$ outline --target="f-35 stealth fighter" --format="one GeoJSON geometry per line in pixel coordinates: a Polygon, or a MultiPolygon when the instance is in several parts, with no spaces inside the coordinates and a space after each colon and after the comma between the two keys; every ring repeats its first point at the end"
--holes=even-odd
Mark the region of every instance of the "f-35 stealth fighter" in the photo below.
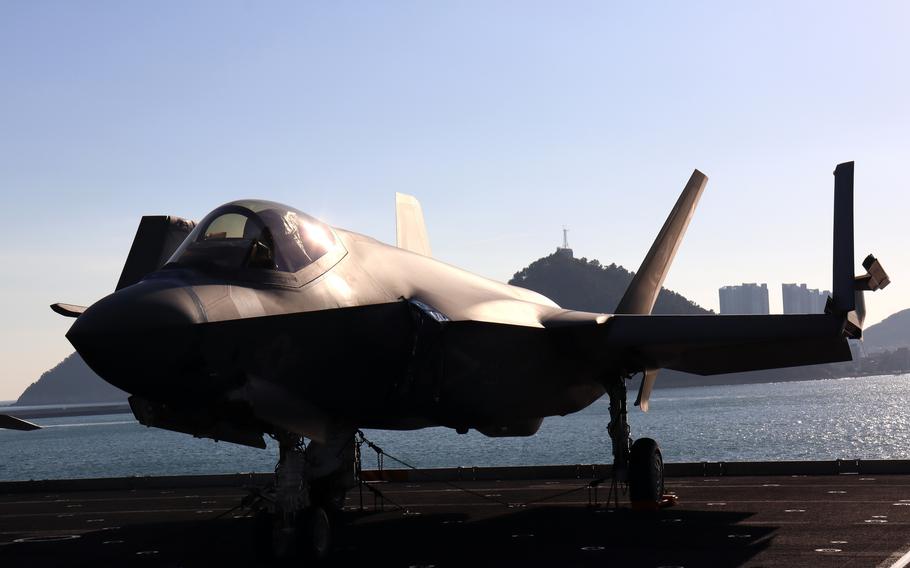
{"type": "Polygon", "coordinates": [[[104,379],[131,394],[130,407],[144,425],[264,448],[264,434],[279,440],[280,454],[270,512],[276,538],[302,530],[317,555],[326,552],[326,511],[337,505],[352,482],[352,443],[357,429],[413,429],[442,425],[464,433],[473,428],[489,436],[534,435],[545,416],[572,414],[608,394],[615,477],[629,486],[631,501],[655,505],[663,497],[663,464],[658,444],[647,437],[633,441],[627,419],[626,380],[644,374],[635,404],[645,410],[659,369],[668,368],[705,375],[850,360],[849,338],[862,337],[863,292],[886,287],[889,279],[873,256],[865,259],[866,274],[854,277],[853,236],[853,162],[838,165],[835,171],[833,293],[823,315],[649,315],[708,178],[695,170],[613,315],[566,310],[538,293],[483,278],[432,258],[420,204],[411,196],[397,194],[397,247],[326,224],[294,208],[269,201],[243,200],[220,206],[197,223],[173,217],[143,217],[115,292],[87,308],[56,303],[55,311],[77,318],[67,335],[85,361],[104,379]]]}

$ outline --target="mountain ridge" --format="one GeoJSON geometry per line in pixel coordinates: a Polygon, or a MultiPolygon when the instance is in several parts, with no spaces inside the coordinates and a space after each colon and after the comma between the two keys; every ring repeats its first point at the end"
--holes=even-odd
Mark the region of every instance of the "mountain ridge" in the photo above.
{"type": "MultiPolygon", "coordinates": [[[[558,249],[555,253],[537,260],[515,273],[509,284],[530,289],[546,296],[564,308],[575,310],[602,313],[613,313],[635,273],[615,264],[603,265],[597,259],[575,258],[565,249],[558,249]]],[[[711,314],[715,312],[704,308],[671,290],[662,287],[652,313],[661,314],[711,314]]]]}
{"type": "Polygon", "coordinates": [[[117,402],[125,401],[128,394],[103,380],[89,368],[78,353],[72,353],[52,368],[42,374],[39,379],[26,388],[14,404],[20,406],[54,404],[67,404],[117,402]]]}
{"type": "Polygon", "coordinates": [[[876,324],[864,330],[863,336],[864,346],[867,352],[874,352],[895,349],[910,346],[910,308],[892,314],[876,324]]]}

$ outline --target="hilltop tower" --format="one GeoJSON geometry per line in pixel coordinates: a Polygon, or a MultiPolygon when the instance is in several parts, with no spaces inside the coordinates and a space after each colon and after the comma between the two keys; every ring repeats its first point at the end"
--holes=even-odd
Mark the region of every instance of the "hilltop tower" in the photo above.
{"type": "Polygon", "coordinates": [[[567,227],[564,225],[562,230],[563,232],[563,242],[561,247],[557,247],[557,254],[570,258],[574,258],[573,250],[569,247],[567,235],[568,231],[567,227]]]}

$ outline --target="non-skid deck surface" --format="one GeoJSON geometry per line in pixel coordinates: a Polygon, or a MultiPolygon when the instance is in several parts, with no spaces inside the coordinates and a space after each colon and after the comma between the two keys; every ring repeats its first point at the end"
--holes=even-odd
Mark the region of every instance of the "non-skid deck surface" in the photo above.
{"type": "MultiPolygon", "coordinates": [[[[467,481],[457,484],[473,494],[440,482],[374,483],[387,497],[384,513],[376,510],[373,495],[364,491],[365,512],[359,511],[359,492],[351,492],[330,566],[497,566],[685,566],[891,566],[910,549],[910,475],[838,476],[713,477],[667,479],[667,489],[679,495],[679,505],[654,513],[632,512],[624,501],[619,511],[606,507],[607,487],[598,489],[599,506],[589,506],[592,495],[583,480],[467,481]]],[[[240,487],[197,486],[189,488],[0,493],[0,567],[85,566],[266,566],[253,544],[253,520],[234,508],[245,493],[240,487]]]]}

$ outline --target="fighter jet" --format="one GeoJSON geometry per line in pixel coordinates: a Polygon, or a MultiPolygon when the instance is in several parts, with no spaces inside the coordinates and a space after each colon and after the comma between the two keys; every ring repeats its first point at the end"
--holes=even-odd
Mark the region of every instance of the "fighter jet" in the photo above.
{"type": "Polygon", "coordinates": [[[537,431],[545,417],[575,413],[607,394],[615,477],[628,486],[632,503],[655,505],[663,498],[663,463],[658,443],[648,438],[632,439],[627,418],[627,380],[641,373],[644,377],[634,404],[646,411],[658,370],[667,368],[705,375],[851,360],[848,339],[862,337],[863,292],[886,287],[889,278],[871,254],[863,264],[867,273],[854,277],[853,224],[853,162],[836,166],[832,293],[823,315],[649,315],[708,179],[695,169],[613,315],[567,310],[534,291],[489,280],[433,258],[420,204],[411,196],[396,194],[397,247],[327,224],[292,207],[268,201],[242,200],[220,206],[197,223],[170,216],[143,217],[115,292],[87,308],[56,303],[53,310],[76,319],[66,336],[90,367],[106,381],[130,393],[131,409],[141,424],[262,448],[264,434],[279,441],[279,460],[269,512],[275,543],[303,532],[307,548],[319,556],[327,551],[328,511],[339,504],[352,482],[352,440],[360,428],[400,430],[442,426],[464,433],[473,428],[488,436],[530,436],[537,431]]]}

